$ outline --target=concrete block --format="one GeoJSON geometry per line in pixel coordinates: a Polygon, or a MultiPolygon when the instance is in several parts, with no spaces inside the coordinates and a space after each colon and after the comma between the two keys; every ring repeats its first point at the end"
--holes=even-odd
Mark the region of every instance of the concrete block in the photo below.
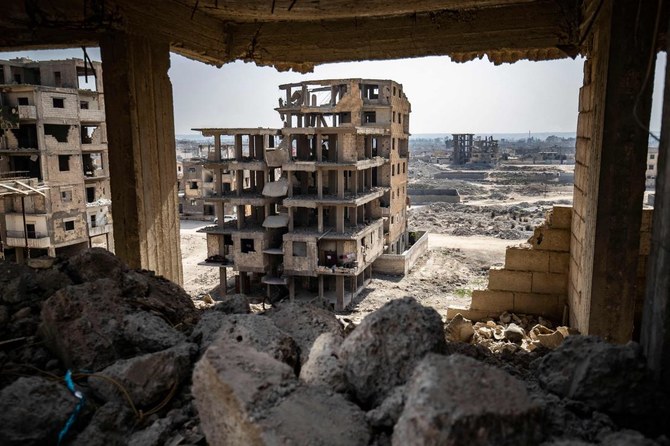
{"type": "Polygon", "coordinates": [[[559,304],[559,298],[555,295],[523,293],[514,293],[514,313],[523,313],[544,316],[557,323],[562,321],[562,308],[559,304]]]}
{"type": "Polygon", "coordinates": [[[549,271],[550,253],[543,251],[534,250],[527,246],[518,246],[516,247],[509,247],[506,251],[505,268],[509,270],[520,271],[540,271],[545,272],[549,271]]]}
{"type": "Polygon", "coordinates": [[[491,268],[489,271],[489,284],[488,288],[492,290],[510,291],[531,292],[532,273],[530,272],[513,271],[495,268],[491,268]]]}
{"type": "Polygon", "coordinates": [[[487,310],[478,310],[464,307],[456,306],[449,306],[447,309],[447,320],[453,319],[457,314],[461,314],[465,318],[474,321],[481,321],[492,318],[496,318],[501,314],[498,312],[487,310]]]}
{"type": "Polygon", "coordinates": [[[493,311],[500,313],[511,310],[513,307],[513,293],[508,291],[478,290],[474,290],[472,294],[471,309],[493,311]]]}
{"type": "Polygon", "coordinates": [[[534,293],[553,294],[567,294],[568,280],[568,274],[547,273],[535,272],[532,275],[532,287],[531,291],[534,293]]]}
{"type": "Polygon", "coordinates": [[[532,244],[534,249],[548,251],[552,251],[569,252],[570,248],[570,239],[571,235],[569,230],[565,229],[553,229],[545,226],[537,227],[533,236],[528,241],[532,244]]]}
{"type": "Polygon", "coordinates": [[[643,209],[642,214],[641,227],[640,231],[643,232],[651,232],[652,227],[653,213],[653,209],[643,209]]]}
{"type": "Polygon", "coordinates": [[[569,270],[570,260],[570,253],[554,252],[549,252],[549,272],[555,273],[568,274],[569,270]]]}
{"type": "Polygon", "coordinates": [[[572,206],[563,206],[555,205],[551,211],[548,215],[547,220],[548,226],[553,229],[570,229],[571,225],[572,215],[572,206]]]}

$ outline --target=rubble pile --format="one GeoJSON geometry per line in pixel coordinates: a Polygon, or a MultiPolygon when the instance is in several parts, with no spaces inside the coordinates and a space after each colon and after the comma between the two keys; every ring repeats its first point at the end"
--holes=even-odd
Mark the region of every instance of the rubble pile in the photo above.
{"type": "Polygon", "coordinates": [[[653,388],[637,345],[615,345],[555,328],[547,321],[506,313],[497,321],[474,324],[459,316],[445,325],[435,309],[424,307],[410,297],[392,300],[347,331],[332,313],[306,304],[286,302],[254,315],[240,296],[198,311],[180,287],[144,271],[132,271],[103,250],[92,250],[38,269],[0,262],[0,414],[0,437],[5,445],[71,444],[76,445],[232,445],[245,444],[381,445],[434,444],[457,445],[669,444],[663,433],[668,413],[664,396],[653,388]],[[549,339],[569,335],[551,350],[549,339]]]}

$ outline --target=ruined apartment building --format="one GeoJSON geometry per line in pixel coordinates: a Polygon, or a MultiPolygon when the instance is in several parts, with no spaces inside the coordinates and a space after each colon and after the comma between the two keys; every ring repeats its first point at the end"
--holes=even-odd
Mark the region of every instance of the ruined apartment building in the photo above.
{"type": "Polygon", "coordinates": [[[484,164],[495,165],[499,160],[499,153],[498,140],[494,140],[492,136],[482,139],[479,137],[475,138],[473,134],[453,134],[453,151],[452,160],[454,165],[477,164],[484,164]]]}
{"type": "Polygon", "coordinates": [[[388,80],[350,79],[311,81],[279,86],[283,93],[277,109],[284,124],[283,129],[200,129],[205,136],[214,136],[216,165],[208,162],[215,170],[216,194],[209,199],[217,203],[218,226],[204,228],[208,238],[208,261],[202,264],[221,268],[222,285],[226,283],[228,267],[240,273],[237,283],[241,292],[250,293],[253,286],[264,286],[268,295],[280,294],[287,288],[291,298],[301,295],[318,296],[342,310],[365,287],[372,275],[372,263],[383,253],[402,253],[408,246],[406,212],[409,122],[410,105],[399,83],[388,80]],[[221,154],[222,137],[233,138],[234,155],[227,159],[221,154]],[[224,222],[223,203],[236,207],[236,220],[224,222]],[[223,190],[226,171],[236,186],[232,192],[223,190]]]}
{"type": "Polygon", "coordinates": [[[2,111],[0,138],[0,236],[6,257],[20,261],[27,256],[36,257],[46,254],[53,256],[93,245],[113,249],[110,190],[101,63],[96,62],[85,64],[83,60],[76,59],[36,62],[26,59],[0,60],[0,104],[2,111]]]}

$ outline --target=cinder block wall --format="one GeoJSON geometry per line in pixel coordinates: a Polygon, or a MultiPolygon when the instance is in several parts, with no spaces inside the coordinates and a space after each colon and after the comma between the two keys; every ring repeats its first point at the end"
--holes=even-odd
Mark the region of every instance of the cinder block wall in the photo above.
{"type": "MultiPolygon", "coordinates": [[[[571,206],[556,206],[547,215],[545,223],[535,229],[534,235],[524,245],[508,247],[506,251],[505,266],[498,268],[491,268],[489,272],[489,283],[487,289],[473,291],[470,309],[449,307],[447,317],[451,318],[457,313],[474,320],[497,316],[504,311],[541,315],[550,319],[557,323],[563,323],[564,310],[568,304],[568,293],[571,252],[571,233],[573,210],[571,206]]],[[[647,256],[649,255],[651,239],[651,226],[653,210],[645,208],[642,219],[637,297],[635,315],[635,326],[639,327],[645,290],[647,256]]]]}

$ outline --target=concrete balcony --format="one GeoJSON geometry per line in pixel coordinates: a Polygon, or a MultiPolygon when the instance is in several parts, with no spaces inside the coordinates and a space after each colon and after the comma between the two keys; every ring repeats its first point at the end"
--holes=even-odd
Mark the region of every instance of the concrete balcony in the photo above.
{"type": "Polygon", "coordinates": [[[82,143],[81,146],[81,150],[84,152],[100,152],[108,150],[108,147],[106,143],[100,143],[96,144],[90,143],[82,143]]]}
{"type": "MultiPolygon", "coordinates": [[[[48,248],[51,244],[49,234],[32,231],[28,231],[27,246],[29,248],[48,248]]],[[[22,231],[7,231],[6,245],[10,247],[26,247],[26,242],[25,233],[22,231]]]]}
{"type": "Polygon", "coordinates": [[[32,105],[19,105],[18,108],[19,119],[24,120],[35,120],[37,119],[36,112],[36,106],[32,105]]]}
{"type": "Polygon", "coordinates": [[[89,234],[89,238],[90,237],[101,235],[112,232],[112,224],[108,224],[102,225],[92,226],[89,224],[88,230],[89,234]]]}
{"type": "Polygon", "coordinates": [[[81,122],[86,123],[99,123],[105,121],[105,114],[104,110],[88,109],[80,109],[79,114],[81,122]]]}

